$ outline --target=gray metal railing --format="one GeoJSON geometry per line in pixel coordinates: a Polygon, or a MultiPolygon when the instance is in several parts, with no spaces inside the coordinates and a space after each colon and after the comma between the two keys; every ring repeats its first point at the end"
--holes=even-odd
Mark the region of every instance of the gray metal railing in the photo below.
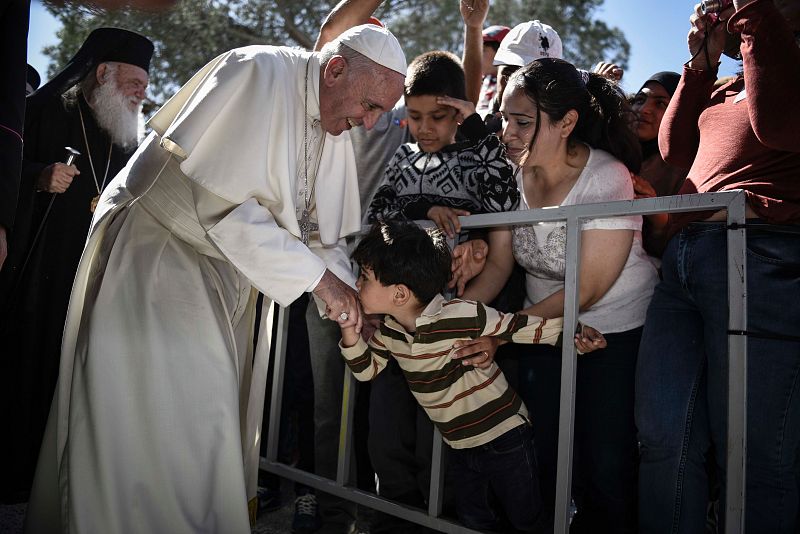
{"type": "MultiPolygon", "coordinates": [[[[564,326],[564,332],[575,332],[578,315],[580,229],[582,220],[619,216],[727,210],[729,322],[728,348],[729,352],[727,466],[725,517],[727,534],[744,533],[745,466],[746,446],[746,336],[736,334],[747,330],[746,284],[745,193],[734,191],[588,204],[461,217],[462,229],[484,228],[545,222],[567,221],[564,326]]],[[[430,495],[427,512],[395,503],[352,487],[351,468],[353,408],[355,400],[355,380],[349,370],[345,368],[344,387],[336,480],[325,479],[277,462],[277,450],[288,323],[288,315],[281,309],[278,315],[279,326],[276,341],[274,375],[268,431],[267,457],[261,459],[261,468],[278,475],[375,509],[443,532],[454,533],[470,533],[474,531],[441,517],[444,473],[442,466],[443,442],[437,429],[434,434],[430,495]]],[[[567,533],[569,529],[575,406],[576,350],[574,344],[563,343],[562,358],[556,496],[554,533],[567,533]]]]}

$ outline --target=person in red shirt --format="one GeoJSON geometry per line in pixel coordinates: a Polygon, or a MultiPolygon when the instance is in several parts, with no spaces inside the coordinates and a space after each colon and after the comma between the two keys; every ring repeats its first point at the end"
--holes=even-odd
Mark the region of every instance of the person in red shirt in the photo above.
{"type": "MultiPolygon", "coordinates": [[[[696,8],[687,42],[691,56],[663,119],[658,135],[660,152],[668,164],[690,168],[680,194],[741,189],[747,194],[747,260],[748,322],[746,504],[746,532],[790,533],[798,530],[798,452],[800,448],[800,307],[800,139],[800,49],[797,38],[800,27],[800,2],[788,0],[734,0],[734,6],[720,13],[720,23],[714,24],[696,8]],[[738,36],[743,73],[715,89],[718,58],[738,36]]],[[[637,368],[636,413],[641,449],[639,504],[639,532],[705,532],[709,480],[704,463],[713,454],[723,487],[725,478],[728,352],[727,259],[725,212],[672,215],[662,265],[663,280],[656,289],[647,314],[637,368]]],[[[720,532],[725,531],[724,518],[720,518],[720,532]]]]}

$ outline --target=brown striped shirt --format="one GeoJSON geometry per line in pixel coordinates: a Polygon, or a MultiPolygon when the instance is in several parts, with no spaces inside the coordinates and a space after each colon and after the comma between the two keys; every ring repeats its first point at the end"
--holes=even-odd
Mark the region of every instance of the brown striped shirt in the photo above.
{"type": "Polygon", "coordinates": [[[495,336],[510,342],[555,344],[561,340],[562,318],[546,319],[520,314],[505,314],[479,303],[456,299],[448,301],[438,294],[416,320],[416,333],[410,334],[390,316],[386,316],[368,344],[361,339],[354,346],[342,349],[342,354],[355,377],[362,381],[371,380],[384,369],[390,357],[394,357],[402,370],[413,394],[440,431],[445,441],[454,448],[468,448],[483,445],[527,420],[527,411],[519,396],[509,385],[495,362],[485,369],[462,365],[460,360],[451,359],[453,342],[485,336],[495,336]]]}

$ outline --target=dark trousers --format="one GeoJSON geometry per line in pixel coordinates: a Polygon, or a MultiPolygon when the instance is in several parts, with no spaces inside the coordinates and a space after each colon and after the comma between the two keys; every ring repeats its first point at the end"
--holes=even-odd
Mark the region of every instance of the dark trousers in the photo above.
{"type": "MultiPolygon", "coordinates": [[[[411,506],[424,508],[428,500],[431,471],[433,424],[411,393],[400,368],[394,359],[390,359],[386,369],[371,382],[369,410],[369,427],[368,446],[371,463],[378,479],[378,495],[411,506]]],[[[375,513],[372,530],[373,534],[383,532],[419,532],[419,526],[382,513],[375,513]]]]}
{"type": "Polygon", "coordinates": [[[529,424],[522,424],[484,445],[463,449],[451,449],[449,457],[449,476],[456,493],[456,509],[460,521],[469,528],[501,532],[533,532],[538,529],[542,520],[542,507],[533,442],[533,433],[529,424]]]}
{"type": "MultiPolygon", "coordinates": [[[[638,451],[634,421],[634,374],[642,328],[606,335],[607,348],[578,357],[575,408],[575,436],[573,456],[573,498],[578,510],[571,524],[570,532],[636,532],[637,478],[638,451]]],[[[530,412],[540,470],[542,497],[550,526],[553,520],[558,449],[557,448],[560,398],[561,348],[544,345],[534,345],[523,350],[519,360],[519,392],[530,412]]]]}

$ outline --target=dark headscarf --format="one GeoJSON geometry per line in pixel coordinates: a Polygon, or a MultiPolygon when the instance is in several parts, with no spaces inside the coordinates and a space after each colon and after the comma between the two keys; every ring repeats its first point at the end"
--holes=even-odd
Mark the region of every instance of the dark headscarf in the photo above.
{"type": "MultiPolygon", "coordinates": [[[[647,83],[654,82],[660,84],[672,98],[680,80],[680,74],[670,71],[661,71],[651,76],[640,88],[639,92],[644,88],[647,83]]],[[[658,142],[657,138],[647,141],[641,141],[643,159],[647,159],[653,155],[659,153],[658,142]]]]}
{"type": "Polygon", "coordinates": [[[154,48],[153,43],[145,37],[137,33],[123,29],[103,27],[93,30],[80,48],[64,67],[51,79],[28,97],[28,108],[33,103],[53,96],[62,94],[86,77],[90,72],[100,64],[106,62],[116,62],[125,63],[137,66],[149,72],[149,67],[154,48]]]}
{"type": "Polygon", "coordinates": [[[673,96],[681,77],[678,73],[670,71],[661,71],[651,76],[642,86],[639,91],[649,82],[654,82],[660,84],[668,93],[671,97],[673,96]]]}

